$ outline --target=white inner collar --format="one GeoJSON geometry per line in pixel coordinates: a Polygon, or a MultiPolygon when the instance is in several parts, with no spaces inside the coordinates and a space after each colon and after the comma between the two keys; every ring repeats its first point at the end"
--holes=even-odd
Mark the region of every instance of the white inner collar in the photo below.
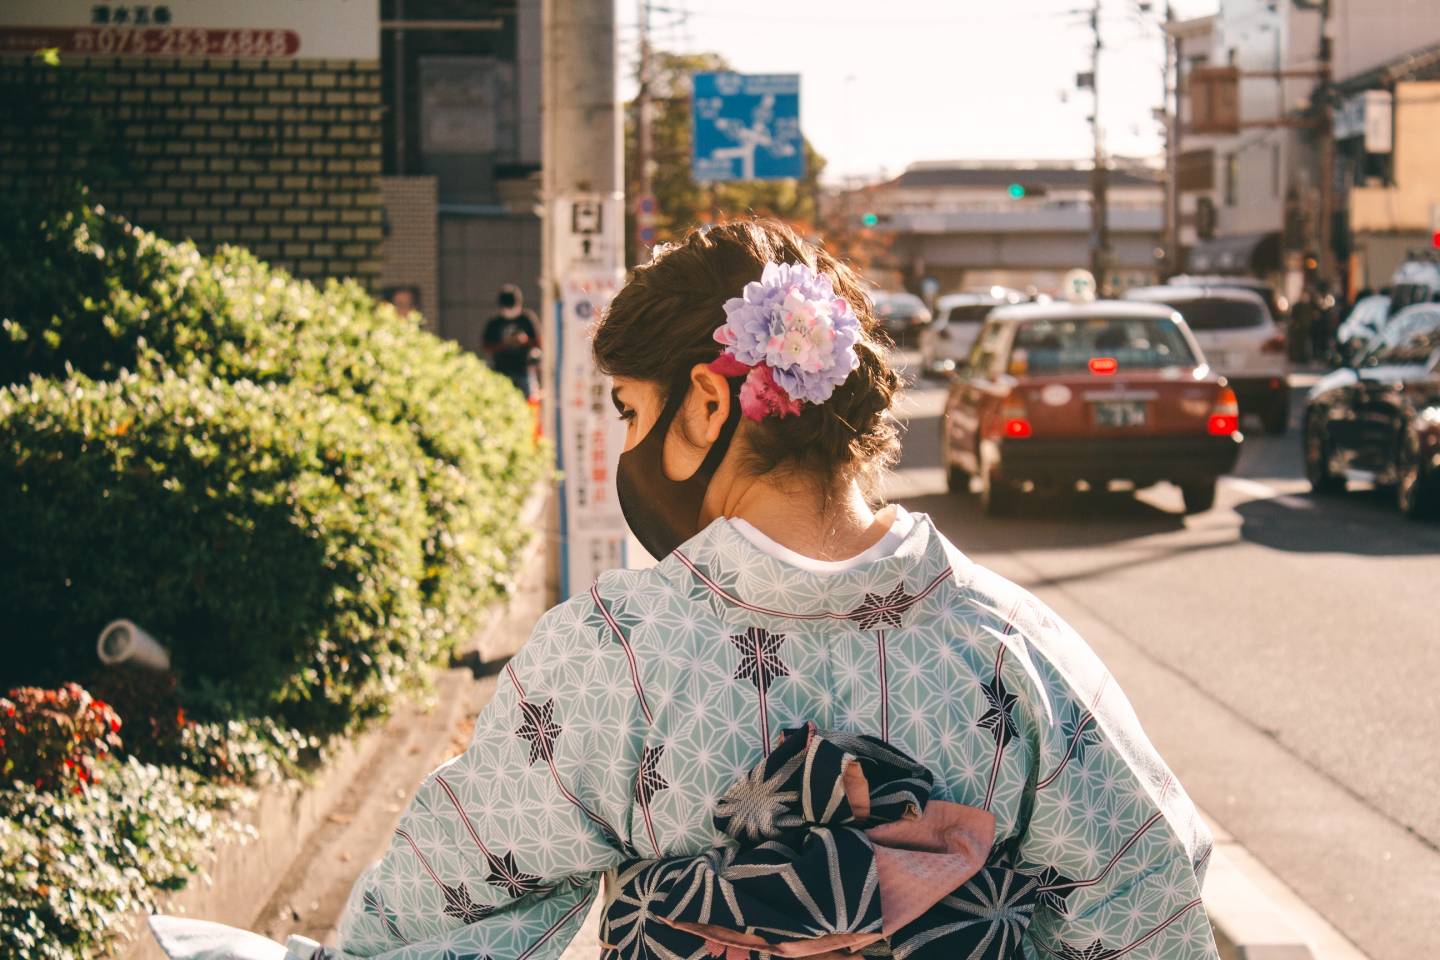
{"type": "Polygon", "coordinates": [[[894,506],[894,516],[889,529],[880,540],[864,551],[852,557],[840,560],[828,561],[808,557],[778,543],[743,519],[729,517],[726,522],[757,549],[786,564],[818,574],[834,574],[844,572],[893,555],[913,530],[915,523],[914,517],[898,504],[894,506]]]}

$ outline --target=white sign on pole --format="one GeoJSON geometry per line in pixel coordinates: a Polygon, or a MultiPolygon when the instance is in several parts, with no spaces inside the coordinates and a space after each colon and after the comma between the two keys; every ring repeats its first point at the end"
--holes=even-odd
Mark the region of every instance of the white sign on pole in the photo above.
{"type": "Polygon", "coordinates": [[[561,197],[552,208],[558,249],[554,273],[562,280],[572,273],[616,272],[623,262],[623,236],[624,216],[623,195],[578,194],[561,197]]]}
{"type": "Polygon", "coordinates": [[[62,54],[180,58],[239,59],[336,59],[379,60],[379,0],[248,0],[229,3],[201,0],[6,0],[0,4],[0,52],[30,53],[40,48],[58,48],[62,54]]]}
{"type": "Polygon", "coordinates": [[[611,380],[597,369],[590,350],[590,329],[619,287],[618,272],[602,270],[588,273],[576,270],[562,280],[558,313],[560,354],[557,365],[558,391],[556,407],[559,419],[558,442],[564,492],[562,520],[564,555],[562,559],[562,596],[587,588],[601,571],[625,566],[627,527],[616,496],[615,468],[625,440],[625,427],[615,414],[610,396],[611,380]]]}

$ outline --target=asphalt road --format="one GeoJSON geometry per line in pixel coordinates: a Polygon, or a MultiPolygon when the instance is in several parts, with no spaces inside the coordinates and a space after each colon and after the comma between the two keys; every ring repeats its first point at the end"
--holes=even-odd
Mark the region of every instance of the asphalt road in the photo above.
{"type": "MultiPolygon", "coordinates": [[[[974,497],[946,495],[938,448],[943,386],[921,382],[902,396],[901,411],[907,425],[903,458],[887,489],[891,498],[930,516],[966,554],[1035,592],[1080,631],[1104,659],[1134,703],[1145,727],[1198,805],[1373,960],[1430,956],[1440,940],[1440,524],[1405,521],[1384,491],[1359,491],[1337,499],[1312,497],[1305,482],[1297,429],[1280,438],[1264,437],[1252,423],[1235,476],[1224,480],[1213,511],[1185,518],[1178,489],[1164,485],[1138,493],[1096,494],[1033,501],[1015,519],[986,519],[974,497]]],[[[1302,408],[1304,390],[1293,389],[1293,414],[1302,408]]]]}

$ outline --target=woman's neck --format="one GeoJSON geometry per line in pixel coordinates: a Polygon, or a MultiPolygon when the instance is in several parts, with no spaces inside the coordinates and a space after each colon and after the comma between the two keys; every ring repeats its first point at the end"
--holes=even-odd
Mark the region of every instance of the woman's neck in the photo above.
{"type": "Polygon", "coordinates": [[[744,520],[773,541],[804,556],[823,561],[846,559],[861,553],[882,539],[894,520],[894,510],[887,508],[877,513],[872,511],[857,481],[851,480],[838,487],[828,498],[813,484],[766,475],[758,478],[737,479],[728,485],[719,508],[705,517],[706,521],[718,516],[744,520]]]}

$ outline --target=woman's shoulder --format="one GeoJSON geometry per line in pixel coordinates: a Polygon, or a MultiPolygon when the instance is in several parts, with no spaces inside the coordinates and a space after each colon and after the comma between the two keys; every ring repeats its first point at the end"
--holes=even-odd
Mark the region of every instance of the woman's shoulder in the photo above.
{"type": "Polygon", "coordinates": [[[652,597],[668,588],[665,577],[655,568],[637,570],[623,569],[604,571],[592,584],[547,610],[538,620],[529,640],[521,649],[522,664],[535,664],[578,647],[587,650],[608,649],[610,645],[598,644],[608,634],[624,630],[617,618],[623,617],[627,605],[637,598],[652,597]]]}

